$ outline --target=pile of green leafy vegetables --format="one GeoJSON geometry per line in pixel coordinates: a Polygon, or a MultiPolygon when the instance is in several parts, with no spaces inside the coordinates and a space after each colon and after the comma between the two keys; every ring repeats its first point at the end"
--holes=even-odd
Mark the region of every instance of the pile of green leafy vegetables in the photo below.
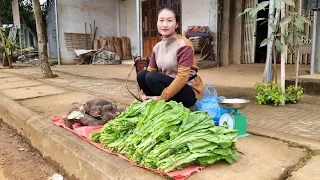
{"type": "Polygon", "coordinates": [[[166,172],[170,172],[191,165],[198,165],[205,166],[221,160],[224,160],[231,164],[237,161],[238,157],[238,153],[235,147],[235,143],[237,139],[237,131],[215,126],[212,119],[207,112],[191,112],[180,103],[174,101],[166,102],[162,100],[157,102],[151,100],[142,102],[134,101],[120,116],[104,125],[100,132],[95,132],[90,134],[90,140],[96,142],[100,142],[104,148],[107,148],[114,152],[124,155],[135,162],[145,167],[157,169],[166,172]]]}

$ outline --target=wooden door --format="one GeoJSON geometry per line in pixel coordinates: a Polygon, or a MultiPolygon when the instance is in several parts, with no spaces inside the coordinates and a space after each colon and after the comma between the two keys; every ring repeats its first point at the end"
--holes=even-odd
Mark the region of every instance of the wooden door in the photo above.
{"type": "Polygon", "coordinates": [[[142,26],[143,48],[143,56],[149,56],[152,54],[152,50],[155,45],[161,40],[160,34],[158,33],[157,26],[157,16],[159,12],[159,10],[165,7],[170,7],[174,9],[177,13],[179,20],[179,26],[177,29],[177,33],[181,34],[181,4],[181,0],[146,0],[148,1],[144,1],[141,3],[142,9],[142,26]]]}
{"type": "MultiPolygon", "coordinates": [[[[246,14],[244,20],[245,21],[244,28],[245,29],[244,36],[244,58],[243,63],[245,64],[254,63],[255,61],[256,40],[256,29],[257,25],[256,21],[248,16],[248,14],[246,14]]],[[[246,4],[245,8],[253,8],[257,6],[258,2],[258,0],[246,0],[246,4]]]]}

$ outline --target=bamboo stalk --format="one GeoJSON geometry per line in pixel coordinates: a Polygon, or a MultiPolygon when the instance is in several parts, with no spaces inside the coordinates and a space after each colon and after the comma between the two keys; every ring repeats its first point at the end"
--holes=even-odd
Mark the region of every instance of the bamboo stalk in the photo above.
{"type": "Polygon", "coordinates": [[[273,74],[273,79],[276,84],[277,82],[277,53],[276,48],[277,47],[273,46],[273,50],[274,54],[273,52],[273,58],[274,62],[273,63],[273,72],[272,70],[273,74]]]}
{"type": "MultiPolygon", "coordinates": [[[[301,63],[302,65],[303,63],[306,64],[308,63],[308,56],[310,55],[307,54],[306,54],[302,55],[303,60],[302,58],[301,63]]],[[[305,24],[306,28],[305,26],[306,37],[308,37],[310,36],[310,31],[308,23],[306,26],[305,24]]],[[[307,39],[309,38],[305,38],[307,39]]]]}
{"type": "MultiPolygon", "coordinates": [[[[277,63],[278,51],[277,53],[276,48],[274,44],[273,47],[273,56],[274,60],[273,71],[273,75],[275,76],[273,76],[275,83],[278,83],[277,74],[277,63]]],[[[280,22],[280,17],[281,9],[277,9],[277,14],[279,11],[279,16],[277,19],[277,15],[276,13],[276,18],[275,23],[277,32],[278,32],[278,28],[280,25],[279,26],[280,22]]]]}
{"type": "MultiPolygon", "coordinates": [[[[263,76],[263,81],[266,82],[270,80],[271,79],[266,79],[267,75],[267,73],[270,66],[271,69],[272,63],[272,54],[274,43],[274,39],[276,38],[272,38],[272,39],[268,44],[267,53],[267,57],[264,71],[263,76]]],[[[278,26],[278,25],[280,14],[280,9],[276,9],[275,19],[276,20],[271,23],[274,23],[277,28],[278,26]]],[[[269,19],[274,17],[272,15],[272,14],[270,14],[269,19]]],[[[273,73],[269,74],[269,75],[273,75],[271,74],[273,73]]],[[[270,34],[272,34],[271,32],[270,34]]],[[[270,38],[270,35],[269,36],[270,38]]]]}
{"type": "Polygon", "coordinates": [[[299,61],[300,57],[299,59],[300,55],[299,51],[297,51],[296,66],[296,73],[295,84],[296,88],[298,86],[298,82],[299,70],[299,64],[301,63],[299,61]]]}
{"type": "MultiPolygon", "coordinates": [[[[284,49],[282,53],[281,54],[281,86],[283,95],[285,94],[285,64],[287,60],[287,54],[288,54],[287,50],[287,46],[285,44],[285,39],[284,34],[286,33],[286,29],[285,26],[282,26],[281,29],[281,41],[284,46],[284,49]]],[[[283,1],[281,4],[281,19],[285,17],[286,7],[285,3],[283,1]]],[[[284,105],[285,105],[285,100],[283,96],[282,100],[281,104],[284,105]]]]}
{"type": "MultiPolygon", "coordinates": [[[[253,37],[252,42],[253,42],[252,45],[253,46],[252,49],[252,53],[251,58],[252,56],[250,63],[254,64],[255,63],[255,59],[256,45],[256,37],[257,25],[257,21],[254,21],[252,25],[254,26],[253,29],[252,39],[253,37]]],[[[253,7],[256,7],[258,3],[258,0],[255,0],[251,3],[253,3],[253,7]]],[[[256,20],[258,17],[258,15],[256,15],[256,20]]]]}
{"type": "Polygon", "coordinates": [[[247,64],[248,62],[247,58],[248,60],[248,33],[249,35],[248,28],[248,21],[247,23],[248,19],[248,15],[246,13],[245,15],[245,37],[244,35],[245,40],[244,47],[245,45],[244,49],[245,47],[245,57],[244,61],[246,61],[243,63],[247,64]]]}

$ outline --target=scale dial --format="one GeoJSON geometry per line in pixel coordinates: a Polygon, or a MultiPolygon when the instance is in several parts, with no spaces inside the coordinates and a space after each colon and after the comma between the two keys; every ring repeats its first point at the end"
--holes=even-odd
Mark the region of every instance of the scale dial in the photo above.
{"type": "Polygon", "coordinates": [[[232,117],[229,113],[226,113],[222,115],[219,120],[219,126],[220,126],[230,129],[234,129],[234,121],[232,117]]]}

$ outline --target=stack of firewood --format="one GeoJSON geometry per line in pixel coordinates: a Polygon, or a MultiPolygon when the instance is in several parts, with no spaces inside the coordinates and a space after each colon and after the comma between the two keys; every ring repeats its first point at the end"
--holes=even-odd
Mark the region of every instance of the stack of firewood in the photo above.
{"type": "Polygon", "coordinates": [[[97,49],[103,48],[107,49],[107,50],[118,54],[119,55],[121,60],[128,60],[132,58],[131,55],[131,43],[130,38],[126,37],[100,37],[100,40],[95,40],[93,46],[94,50],[99,50],[97,49]]]}

